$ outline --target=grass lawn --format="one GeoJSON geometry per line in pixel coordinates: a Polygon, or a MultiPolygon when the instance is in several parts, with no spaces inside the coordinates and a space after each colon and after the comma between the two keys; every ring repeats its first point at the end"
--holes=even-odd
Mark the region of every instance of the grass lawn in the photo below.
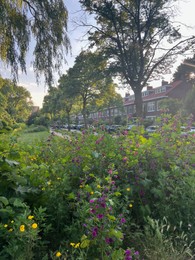
{"type": "Polygon", "coordinates": [[[25,133],[22,133],[18,139],[18,141],[24,143],[28,144],[32,144],[36,142],[40,142],[42,140],[46,140],[50,134],[48,131],[43,131],[39,132],[25,133]]]}

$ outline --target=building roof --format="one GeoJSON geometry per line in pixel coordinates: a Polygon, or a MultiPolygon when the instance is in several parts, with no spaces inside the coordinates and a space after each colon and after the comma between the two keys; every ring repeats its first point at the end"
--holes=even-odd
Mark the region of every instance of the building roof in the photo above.
{"type": "MultiPolygon", "coordinates": [[[[169,84],[163,85],[156,88],[152,88],[152,92],[150,88],[150,90],[148,95],[142,97],[143,101],[147,101],[159,99],[163,98],[168,97],[170,93],[176,89],[184,81],[179,80],[177,81],[173,82],[169,84]],[[165,91],[161,92],[156,91],[163,87],[164,87],[165,91]]],[[[134,99],[127,99],[127,97],[125,97],[124,101],[124,105],[129,105],[134,104],[134,99]]]]}

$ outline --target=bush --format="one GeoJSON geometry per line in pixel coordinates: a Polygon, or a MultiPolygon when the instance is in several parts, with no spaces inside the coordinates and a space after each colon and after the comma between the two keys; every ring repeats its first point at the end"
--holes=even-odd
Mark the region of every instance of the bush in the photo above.
{"type": "Polygon", "coordinates": [[[166,116],[159,119],[159,129],[149,139],[145,139],[141,130],[125,132],[116,136],[99,131],[95,136],[90,129],[79,134],[70,132],[68,139],[51,135],[45,140],[29,145],[17,142],[17,138],[2,136],[3,145],[0,144],[0,153],[1,157],[0,166],[0,195],[1,249],[5,248],[3,256],[12,256],[13,252],[10,248],[25,248],[26,246],[21,239],[20,227],[25,224],[29,228],[23,239],[33,235],[33,248],[26,250],[36,259],[54,259],[61,256],[70,259],[101,259],[193,259],[194,222],[195,160],[195,134],[181,135],[181,120],[177,117],[166,116]],[[11,245],[4,226],[9,224],[16,215],[16,229],[19,233],[14,233],[11,245]],[[34,216],[39,227],[32,235],[28,220],[29,214],[34,216]],[[16,198],[19,203],[14,203],[16,198]]]}

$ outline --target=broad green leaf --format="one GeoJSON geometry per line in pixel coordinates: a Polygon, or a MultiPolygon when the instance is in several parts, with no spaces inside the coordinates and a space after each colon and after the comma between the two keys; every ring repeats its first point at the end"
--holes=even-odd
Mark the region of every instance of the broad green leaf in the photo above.
{"type": "Polygon", "coordinates": [[[9,202],[6,197],[1,196],[0,198],[0,202],[1,202],[5,205],[3,206],[7,206],[9,203],[9,202]]]}

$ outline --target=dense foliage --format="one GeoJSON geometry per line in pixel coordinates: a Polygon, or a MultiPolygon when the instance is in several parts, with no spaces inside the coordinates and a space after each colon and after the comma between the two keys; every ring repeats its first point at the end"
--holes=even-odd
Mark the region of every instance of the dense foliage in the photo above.
{"type": "Polygon", "coordinates": [[[29,92],[24,87],[15,85],[13,82],[7,79],[4,79],[0,77],[0,105],[1,103],[0,112],[0,132],[2,129],[2,131],[14,126],[15,123],[19,123],[26,122],[26,121],[31,113],[32,109],[32,105],[31,96],[29,92]]]}
{"type": "Polygon", "coordinates": [[[12,74],[16,80],[19,68],[24,72],[26,72],[26,55],[30,45],[33,50],[32,54],[34,57],[33,64],[34,70],[37,76],[44,75],[46,82],[50,84],[52,80],[52,71],[55,69],[59,69],[63,59],[63,48],[67,51],[69,50],[70,46],[69,40],[67,36],[67,24],[68,14],[63,0],[57,0],[53,1],[45,0],[0,0],[0,46],[1,44],[0,53],[0,59],[8,65],[10,65],[12,74]]]}
{"type": "MultiPolygon", "coordinates": [[[[125,259],[171,259],[193,259],[194,222],[195,160],[195,135],[181,133],[181,122],[177,115],[172,119],[168,117],[162,117],[159,121],[160,126],[157,132],[148,138],[144,138],[144,131],[141,126],[135,131],[126,131],[114,136],[101,131],[96,134],[91,129],[80,134],[70,133],[61,137],[47,134],[46,138],[32,143],[24,139],[21,133],[15,132],[11,135],[1,135],[0,148],[0,255],[2,259],[112,259],[120,260],[125,259]]],[[[190,118],[185,126],[188,127],[191,123],[190,118]]]]}

